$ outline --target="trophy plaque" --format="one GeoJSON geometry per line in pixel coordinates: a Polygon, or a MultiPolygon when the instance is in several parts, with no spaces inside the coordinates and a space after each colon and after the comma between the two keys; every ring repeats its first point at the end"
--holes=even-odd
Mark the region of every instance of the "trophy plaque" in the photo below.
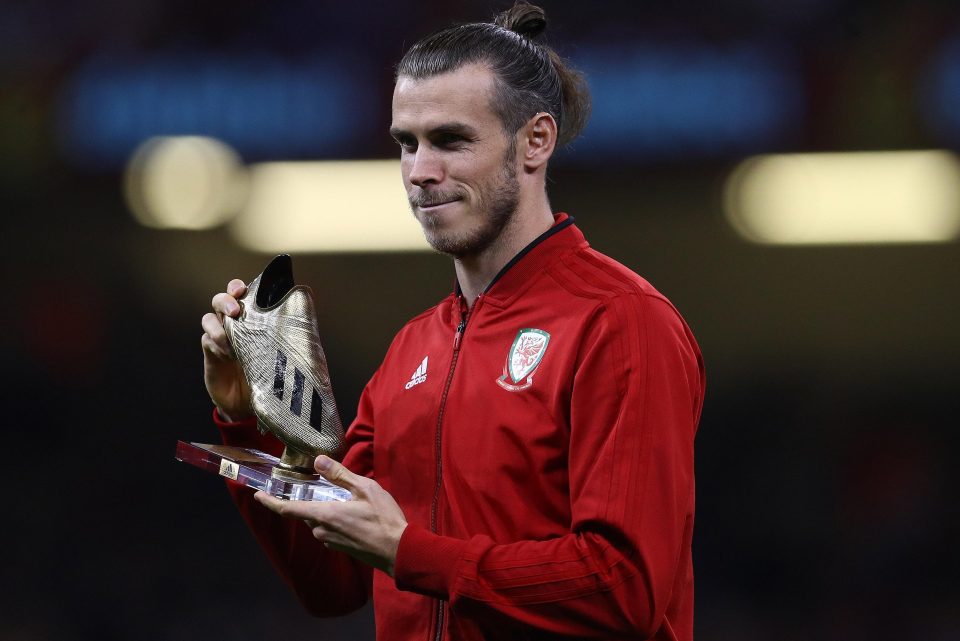
{"type": "Polygon", "coordinates": [[[280,458],[253,449],[178,441],[176,459],[285,499],[319,501],[350,501],[350,492],[325,480],[314,471],[313,462],[320,453],[338,459],[344,443],[343,430],[332,392],[325,356],[320,343],[311,289],[294,284],[291,258],[285,254],[274,258],[262,273],[248,285],[246,293],[239,300],[241,311],[237,318],[222,317],[226,334],[250,388],[251,406],[261,432],[270,432],[286,446],[280,458]]]}

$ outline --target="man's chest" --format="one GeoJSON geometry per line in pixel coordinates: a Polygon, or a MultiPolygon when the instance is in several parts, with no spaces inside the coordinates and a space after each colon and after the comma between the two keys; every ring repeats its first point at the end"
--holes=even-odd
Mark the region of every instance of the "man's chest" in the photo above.
{"type": "MultiPolygon", "coordinates": [[[[492,535],[516,527],[515,519],[533,509],[550,515],[549,522],[566,519],[570,398],[579,338],[575,322],[556,311],[530,309],[527,313],[469,319],[459,338],[455,324],[429,323],[421,331],[408,333],[392,349],[380,370],[375,414],[374,459],[376,475],[413,519],[438,527],[473,530],[481,529],[492,535]]],[[[536,534],[549,534],[538,524],[536,534]]]]}

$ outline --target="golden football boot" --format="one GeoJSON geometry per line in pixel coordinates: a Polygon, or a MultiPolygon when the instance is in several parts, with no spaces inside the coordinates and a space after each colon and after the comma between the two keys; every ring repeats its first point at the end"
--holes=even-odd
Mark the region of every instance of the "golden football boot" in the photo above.
{"type": "Polygon", "coordinates": [[[237,318],[223,317],[226,334],[247,379],[251,393],[251,407],[257,418],[260,430],[272,432],[286,447],[274,475],[291,478],[317,477],[312,463],[320,453],[338,458],[344,444],[344,434],[332,391],[325,356],[319,339],[316,314],[310,287],[294,285],[291,257],[281,254],[272,260],[263,272],[248,285],[246,294],[239,299],[241,311],[237,318]]]}

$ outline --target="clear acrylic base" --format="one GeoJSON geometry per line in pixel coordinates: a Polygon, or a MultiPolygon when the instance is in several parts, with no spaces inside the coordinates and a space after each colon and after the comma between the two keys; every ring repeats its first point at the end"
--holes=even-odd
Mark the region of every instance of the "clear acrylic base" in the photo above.
{"type": "Polygon", "coordinates": [[[262,490],[281,499],[309,501],[348,501],[353,497],[349,491],[333,484],[321,477],[310,479],[297,479],[280,477],[284,472],[279,469],[279,458],[254,449],[177,441],[176,459],[207,471],[213,472],[258,490],[262,490]]]}

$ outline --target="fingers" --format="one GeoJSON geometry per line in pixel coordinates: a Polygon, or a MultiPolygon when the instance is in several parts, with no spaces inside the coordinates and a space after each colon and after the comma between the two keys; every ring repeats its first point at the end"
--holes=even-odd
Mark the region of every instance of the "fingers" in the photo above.
{"type": "Polygon", "coordinates": [[[227,316],[236,317],[239,315],[241,307],[236,298],[225,292],[222,292],[215,295],[212,299],[211,304],[214,312],[227,316]]]}
{"type": "MultiPolygon", "coordinates": [[[[315,537],[320,538],[319,534],[328,539],[331,533],[335,531],[334,523],[338,521],[342,516],[335,507],[332,512],[324,502],[291,500],[282,500],[263,491],[257,491],[254,496],[255,500],[271,511],[285,518],[302,520],[306,521],[311,530],[316,530],[315,537]]],[[[342,508],[342,503],[336,507],[342,508]]]]}
{"type": "Polygon", "coordinates": [[[315,468],[324,478],[338,486],[342,487],[351,491],[355,498],[364,495],[363,491],[369,479],[355,474],[341,464],[327,456],[321,455],[315,459],[315,468]]]}
{"type": "Polygon", "coordinates": [[[223,327],[222,316],[238,317],[241,309],[238,299],[246,293],[246,286],[241,279],[232,279],[227,286],[227,292],[221,292],[212,297],[211,305],[214,311],[203,316],[201,322],[204,334],[200,341],[205,352],[216,358],[233,360],[235,358],[233,350],[227,338],[223,327]]]}
{"type": "Polygon", "coordinates": [[[215,312],[232,317],[238,316],[240,312],[240,306],[238,301],[246,292],[246,286],[242,280],[238,279],[233,279],[227,285],[227,291],[216,294],[212,299],[211,303],[215,312]]]}
{"type": "Polygon", "coordinates": [[[307,519],[313,517],[309,508],[314,507],[315,503],[307,501],[297,501],[283,500],[273,496],[261,490],[255,493],[254,498],[265,507],[275,513],[285,518],[307,519]]]}
{"type": "Polygon", "coordinates": [[[231,357],[206,334],[201,335],[201,345],[205,358],[215,361],[221,361],[232,360],[231,357]]]}
{"type": "Polygon", "coordinates": [[[216,314],[211,312],[204,315],[202,318],[201,324],[204,331],[201,341],[202,346],[204,350],[213,356],[220,359],[234,359],[234,353],[227,337],[222,323],[220,319],[216,314]]]}
{"type": "Polygon", "coordinates": [[[286,509],[291,503],[290,501],[285,501],[277,498],[261,490],[255,493],[254,498],[260,503],[272,511],[282,516],[287,516],[286,509]]]}
{"type": "Polygon", "coordinates": [[[330,549],[344,552],[376,568],[392,574],[398,547],[407,523],[396,501],[373,480],[354,475],[326,457],[317,457],[316,466],[329,480],[350,488],[355,500],[343,502],[282,501],[261,491],[255,494],[255,499],[265,507],[283,518],[303,520],[313,536],[330,549]]]}
{"type": "Polygon", "coordinates": [[[232,279],[227,286],[227,293],[236,299],[238,299],[246,293],[246,285],[241,279],[232,279]]]}
{"type": "Polygon", "coordinates": [[[330,549],[349,553],[354,547],[354,542],[338,532],[322,525],[311,522],[307,522],[308,527],[310,527],[312,535],[330,549]]]}

